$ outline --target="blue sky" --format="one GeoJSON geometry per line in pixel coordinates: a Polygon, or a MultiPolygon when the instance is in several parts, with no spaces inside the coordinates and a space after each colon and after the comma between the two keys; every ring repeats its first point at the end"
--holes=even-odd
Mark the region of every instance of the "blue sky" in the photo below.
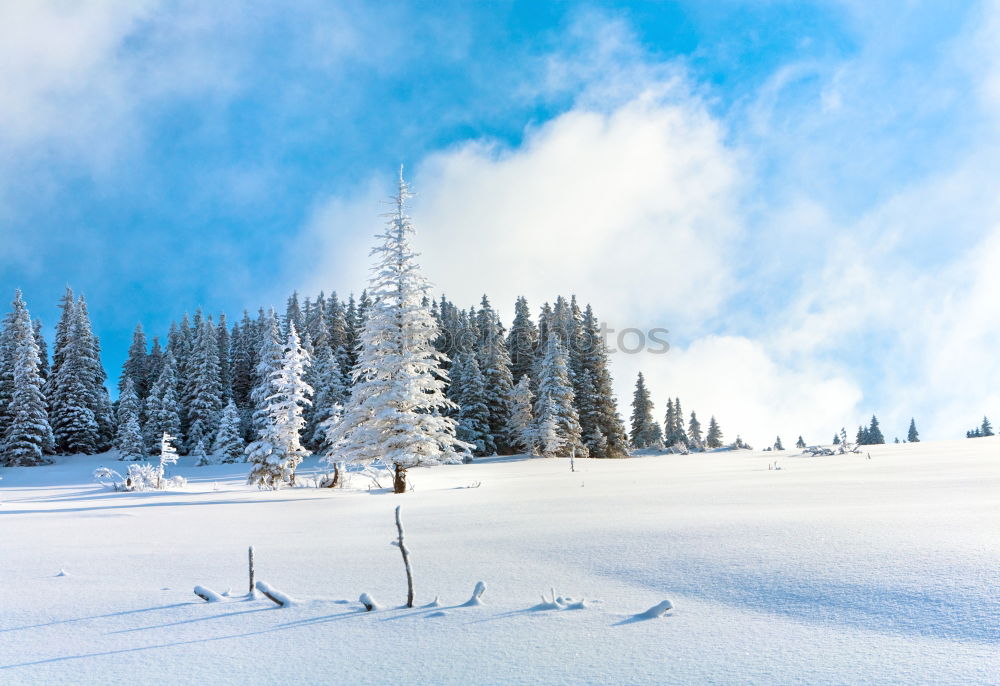
{"type": "Polygon", "coordinates": [[[508,312],[513,295],[524,291],[533,305],[570,289],[615,325],[671,329],[672,354],[615,359],[623,398],[638,368],[647,372],[661,408],[668,393],[759,442],[802,432],[817,441],[877,410],[890,435],[901,434],[913,414],[928,437],[958,436],[984,413],[1000,414],[993,346],[998,330],[990,257],[998,255],[997,147],[1000,116],[1000,53],[988,38],[1000,15],[995,4],[822,2],[360,3],[211,3],[177,2],[24,3],[0,1],[0,287],[23,290],[33,313],[52,326],[65,284],[88,296],[110,375],[116,376],[135,322],[161,335],[171,320],[199,306],[237,316],[244,307],[279,304],[291,289],[357,291],[364,285],[367,246],[398,163],[404,162],[420,195],[413,204],[429,278],[469,305],[485,290],[508,312]]]}

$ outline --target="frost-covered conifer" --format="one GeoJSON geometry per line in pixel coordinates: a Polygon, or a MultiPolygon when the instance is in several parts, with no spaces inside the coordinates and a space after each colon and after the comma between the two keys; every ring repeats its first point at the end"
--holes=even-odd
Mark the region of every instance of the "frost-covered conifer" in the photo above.
{"type": "Polygon", "coordinates": [[[219,428],[213,448],[213,452],[224,463],[230,463],[241,462],[245,460],[245,444],[242,437],[241,418],[234,401],[231,398],[222,413],[219,428]]]}
{"type": "Polygon", "coordinates": [[[310,366],[307,376],[307,381],[314,390],[313,402],[306,413],[307,425],[304,435],[304,444],[314,451],[321,451],[325,444],[331,418],[339,417],[347,400],[348,385],[342,375],[341,365],[328,345],[323,345],[319,349],[310,366]]]}
{"type": "Polygon", "coordinates": [[[165,357],[159,378],[154,384],[146,401],[146,423],[144,427],[144,435],[148,451],[155,454],[159,449],[163,433],[173,436],[180,432],[180,415],[176,392],[177,385],[176,374],[176,365],[172,353],[168,352],[165,357]]]}
{"type": "Polygon", "coordinates": [[[919,434],[916,427],[915,423],[915,419],[911,418],[911,422],[909,426],[907,437],[907,442],[919,442],[919,434]]]}
{"type": "Polygon", "coordinates": [[[99,424],[97,412],[101,404],[100,392],[97,386],[99,376],[100,362],[94,357],[97,351],[89,325],[89,320],[81,301],[73,301],[71,292],[67,290],[67,300],[63,300],[63,314],[57,334],[61,339],[58,354],[59,365],[55,367],[51,383],[52,390],[49,399],[51,409],[50,418],[58,449],[65,453],[81,453],[92,454],[99,451],[102,441],[102,428],[99,424]]]}
{"type": "Polygon", "coordinates": [[[459,439],[474,446],[472,450],[474,455],[479,456],[491,455],[497,453],[489,423],[490,414],[487,402],[487,395],[484,378],[475,356],[465,351],[455,363],[461,367],[462,388],[460,397],[456,400],[459,406],[457,417],[458,423],[456,434],[459,439]]]}
{"type": "Polygon", "coordinates": [[[21,296],[21,292],[17,290],[13,304],[13,311],[7,319],[4,334],[12,358],[11,371],[13,391],[7,408],[8,424],[4,427],[0,440],[4,464],[8,466],[30,466],[48,463],[43,454],[51,451],[54,443],[52,431],[49,424],[43,387],[44,383],[39,372],[40,363],[39,352],[30,316],[21,296]]]}
{"type": "Polygon", "coordinates": [[[593,410],[593,426],[585,437],[591,457],[606,458],[619,458],[628,456],[628,438],[624,424],[618,410],[613,381],[609,368],[607,346],[592,308],[588,305],[584,311],[581,324],[581,351],[584,370],[590,375],[592,382],[591,396],[588,401],[593,410]]]}
{"type": "Polygon", "coordinates": [[[706,447],[710,449],[716,449],[722,447],[723,443],[723,434],[714,416],[711,416],[708,431],[706,435],[706,447]]]}
{"type": "Polygon", "coordinates": [[[531,319],[530,310],[526,299],[522,296],[517,298],[515,305],[515,316],[507,338],[507,346],[511,361],[511,370],[513,382],[518,383],[521,377],[532,372],[534,368],[539,336],[538,328],[531,319]]]}
{"type": "Polygon", "coordinates": [[[141,403],[135,391],[135,386],[131,377],[126,376],[119,398],[116,420],[117,427],[113,446],[119,451],[120,459],[125,460],[134,460],[143,459],[145,452],[139,421],[141,410],[141,403]]]}
{"type": "Polygon", "coordinates": [[[394,485],[397,492],[405,491],[405,470],[413,466],[458,461],[469,447],[455,437],[456,421],[442,413],[454,407],[444,394],[446,379],[441,367],[448,357],[434,349],[432,342],[438,334],[437,326],[426,301],[429,285],[421,274],[409,242],[414,228],[405,211],[405,201],[411,195],[400,174],[396,208],[372,253],[377,260],[370,283],[373,301],[368,310],[357,363],[353,371],[354,384],[343,418],[331,434],[338,460],[368,462],[378,459],[395,466],[397,478],[394,485]]]}
{"type": "Polygon", "coordinates": [[[147,340],[140,322],[135,328],[126,360],[123,364],[118,386],[121,395],[127,380],[131,380],[133,384],[133,391],[139,400],[144,400],[148,392],[146,368],[147,362],[147,340]]]}
{"type": "Polygon", "coordinates": [[[806,444],[802,436],[800,435],[796,443],[796,448],[802,449],[806,447],[806,444]]]}
{"type": "Polygon", "coordinates": [[[700,421],[696,418],[696,413],[692,411],[691,414],[687,433],[691,447],[695,450],[703,450],[704,448],[701,425],[700,421]]]}
{"type": "Polygon", "coordinates": [[[500,323],[486,296],[484,294],[478,318],[478,326],[480,333],[477,351],[477,363],[482,374],[485,394],[484,399],[487,410],[490,441],[498,451],[509,452],[505,432],[511,412],[511,394],[513,390],[513,379],[510,367],[511,363],[500,323]]]}
{"type": "Polygon", "coordinates": [[[185,443],[190,451],[200,441],[210,445],[217,429],[218,417],[223,405],[223,396],[219,364],[219,351],[217,333],[211,319],[201,319],[197,326],[188,363],[188,375],[186,387],[188,429],[185,443]]]}
{"type": "MultiPolygon", "coordinates": [[[[632,444],[636,449],[657,448],[663,448],[663,436],[659,424],[653,419],[653,411],[654,407],[642,373],[640,372],[637,378],[632,405],[631,428],[631,438],[632,444]]],[[[670,409],[668,416],[668,423],[672,423],[674,416],[672,403],[668,401],[670,409]]]]}
{"type": "Polygon", "coordinates": [[[290,321],[287,340],[270,372],[267,387],[273,391],[258,408],[261,412],[260,437],[246,448],[247,460],[253,464],[247,482],[262,488],[277,489],[286,484],[295,485],[295,469],[309,452],[301,445],[301,434],[306,425],[302,410],[310,404],[312,389],[304,380],[309,362],[308,355],[301,345],[294,323],[290,321]]]}
{"type": "Polygon", "coordinates": [[[539,437],[539,446],[542,456],[566,456],[587,457],[589,453],[582,441],[582,432],[574,401],[574,394],[566,352],[557,334],[548,336],[545,355],[540,366],[540,378],[538,382],[538,391],[534,410],[539,437]]]}
{"type": "Polygon", "coordinates": [[[537,432],[534,419],[533,408],[534,395],[531,390],[530,375],[524,374],[515,387],[512,394],[512,408],[511,415],[507,430],[507,440],[511,446],[520,451],[535,454],[537,447],[537,432]]]}
{"type": "Polygon", "coordinates": [[[123,421],[119,421],[116,432],[115,445],[118,451],[120,460],[126,460],[130,461],[141,460],[146,457],[146,448],[138,418],[134,415],[128,414],[123,421]]]}

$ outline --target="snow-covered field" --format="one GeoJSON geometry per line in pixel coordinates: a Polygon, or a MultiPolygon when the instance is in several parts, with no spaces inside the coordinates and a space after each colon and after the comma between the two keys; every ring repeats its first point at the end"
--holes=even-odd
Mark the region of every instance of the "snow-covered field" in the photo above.
{"type": "Polygon", "coordinates": [[[621,461],[580,460],[571,474],[568,460],[507,458],[411,471],[416,490],[403,496],[366,492],[359,478],[353,491],[298,489],[262,493],[244,486],[246,464],[193,468],[185,457],[175,470],[192,480],[185,492],[111,493],[90,482],[100,458],[62,458],[53,467],[5,469],[0,487],[0,684],[541,684],[865,684],[1000,684],[1000,439],[983,439],[877,447],[865,456],[799,457],[793,452],[640,457],[621,461]],[[281,609],[266,599],[246,600],[246,552],[254,544],[258,577],[299,601],[281,609]],[[393,509],[400,503],[416,580],[417,610],[402,609],[406,578],[395,539],[393,509]],[[556,595],[586,600],[583,609],[538,609],[553,587],[556,595]],[[676,609],[660,619],[634,617],[666,598],[676,609]],[[191,592],[199,584],[234,597],[206,604],[191,592]],[[479,579],[488,585],[481,606],[462,607],[479,579]],[[366,591],[384,608],[367,614],[356,600],[366,591]],[[439,596],[440,608],[420,608],[439,596]]]}

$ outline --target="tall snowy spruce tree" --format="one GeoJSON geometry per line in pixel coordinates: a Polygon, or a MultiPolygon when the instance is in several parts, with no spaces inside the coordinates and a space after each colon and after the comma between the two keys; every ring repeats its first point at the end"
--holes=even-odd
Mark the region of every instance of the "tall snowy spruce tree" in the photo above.
{"type": "Polygon", "coordinates": [[[311,402],[312,388],[304,381],[309,362],[309,355],[301,346],[293,318],[288,323],[287,340],[276,363],[270,371],[268,386],[273,391],[258,408],[261,413],[260,437],[246,448],[248,460],[252,465],[247,483],[275,490],[286,484],[295,485],[295,470],[308,453],[301,443],[302,432],[305,427],[304,410],[311,402]]]}
{"type": "Polygon", "coordinates": [[[580,327],[581,336],[580,340],[581,362],[584,377],[583,386],[589,388],[589,396],[582,405],[589,406],[584,437],[591,458],[619,458],[628,456],[628,437],[618,408],[609,367],[607,345],[601,333],[601,327],[589,304],[584,310],[580,327]]]}
{"type": "Polygon", "coordinates": [[[715,449],[723,447],[723,435],[717,421],[713,415],[710,419],[708,431],[706,435],[706,447],[709,449],[715,449]]]}
{"type": "Polygon", "coordinates": [[[54,441],[48,418],[41,374],[39,350],[30,316],[21,296],[21,292],[17,290],[13,304],[13,311],[6,321],[3,333],[5,352],[11,356],[10,361],[12,392],[6,411],[9,423],[4,427],[0,440],[3,462],[7,466],[31,466],[49,463],[44,454],[52,451],[54,441]]]}
{"type": "Polygon", "coordinates": [[[657,448],[663,448],[663,435],[660,427],[653,417],[653,405],[641,371],[637,378],[632,404],[631,429],[631,443],[636,449],[657,448]]]}
{"type": "Polygon", "coordinates": [[[589,453],[582,440],[582,431],[574,401],[574,393],[570,375],[568,357],[557,333],[553,332],[548,336],[545,355],[539,367],[538,391],[534,409],[538,444],[540,454],[547,457],[588,457],[589,453]]]}
{"type": "Polygon", "coordinates": [[[523,374],[513,390],[511,400],[511,414],[506,431],[508,445],[516,450],[536,455],[537,447],[537,431],[534,420],[533,407],[534,395],[531,390],[531,380],[529,374],[523,374]]]}
{"type": "Polygon", "coordinates": [[[380,459],[395,469],[394,492],[401,493],[406,491],[406,469],[415,466],[458,461],[472,447],[456,438],[456,421],[443,413],[455,407],[445,396],[446,374],[441,368],[448,358],[432,346],[439,330],[428,303],[429,284],[420,273],[414,253],[409,242],[414,230],[406,211],[406,201],[410,194],[401,171],[395,209],[371,254],[377,259],[368,293],[372,300],[367,309],[355,366],[352,373],[354,384],[343,417],[330,434],[338,460],[369,462],[380,459]]]}
{"type": "Polygon", "coordinates": [[[72,291],[68,289],[61,305],[63,310],[57,330],[53,369],[49,385],[50,418],[58,450],[67,454],[78,453],[93,454],[105,448],[111,437],[107,434],[113,426],[113,420],[110,416],[110,406],[103,384],[105,376],[99,357],[99,345],[93,335],[83,299],[75,300],[72,291]]]}
{"type": "Polygon", "coordinates": [[[913,442],[919,442],[919,434],[916,427],[915,423],[915,419],[911,418],[907,436],[907,441],[912,443],[913,442]]]}
{"type": "Polygon", "coordinates": [[[141,413],[141,404],[135,389],[135,385],[130,375],[125,373],[119,399],[116,418],[117,427],[113,445],[119,451],[119,460],[142,460],[145,456],[146,452],[139,421],[141,413]]]}

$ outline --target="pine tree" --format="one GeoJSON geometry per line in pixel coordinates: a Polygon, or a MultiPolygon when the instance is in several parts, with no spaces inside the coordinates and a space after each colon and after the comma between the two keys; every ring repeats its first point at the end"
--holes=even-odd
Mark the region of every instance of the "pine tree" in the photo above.
{"type": "Polygon", "coordinates": [[[780,436],[778,436],[772,448],[776,451],[783,451],[784,449],[780,436]]]}
{"type": "Polygon", "coordinates": [[[115,431],[114,411],[106,385],[107,376],[101,360],[101,347],[99,338],[93,333],[85,299],[82,294],[78,300],[78,325],[77,334],[81,340],[83,350],[90,404],[98,427],[95,450],[101,452],[110,450],[115,431]]]}
{"type": "Polygon", "coordinates": [[[154,453],[159,450],[162,437],[164,433],[174,436],[179,432],[180,424],[180,412],[176,392],[177,385],[176,372],[176,365],[172,353],[168,352],[165,357],[161,372],[157,380],[151,389],[146,402],[146,421],[143,432],[149,452],[154,453]]]}
{"type": "Polygon", "coordinates": [[[40,365],[39,351],[32,322],[20,291],[16,291],[12,312],[4,328],[5,339],[12,357],[11,371],[13,392],[5,412],[10,421],[3,427],[2,440],[3,463],[7,466],[31,466],[49,463],[44,454],[51,451],[54,441],[48,418],[44,393],[44,383],[39,371],[40,365]]]}
{"type": "Polygon", "coordinates": [[[63,316],[60,322],[61,343],[58,347],[58,365],[54,367],[51,393],[49,397],[51,423],[58,449],[65,453],[79,453],[92,454],[98,452],[102,441],[101,430],[96,412],[101,401],[97,384],[99,361],[94,359],[95,347],[91,336],[87,314],[80,301],[63,300],[63,316]]]}
{"type": "MultiPolygon", "coordinates": [[[[482,308],[479,312],[478,325],[480,335],[477,351],[477,364],[482,373],[484,389],[484,401],[488,415],[489,441],[497,451],[507,454],[511,451],[506,442],[505,430],[509,421],[511,409],[511,398],[514,382],[510,367],[511,363],[501,325],[485,294],[482,299],[482,308]]],[[[490,446],[486,445],[484,449],[488,450],[490,446]]]]}
{"type": "Polygon", "coordinates": [[[241,421],[239,410],[231,398],[222,412],[219,429],[213,447],[213,453],[219,456],[221,462],[226,463],[242,462],[246,457],[245,446],[241,431],[241,421]]]}
{"type": "MultiPolygon", "coordinates": [[[[653,414],[654,409],[649,392],[646,387],[643,374],[639,372],[637,379],[632,403],[631,430],[631,438],[632,444],[636,449],[657,448],[663,448],[663,436],[660,427],[654,419],[653,414]]],[[[673,424],[673,406],[671,401],[669,421],[673,424]]]]}
{"type": "Polygon", "coordinates": [[[302,432],[305,427],[304,408],[309,405],[312,390],[304,380],[309,361],[308,355],[302,347],[293,321],[289,322],[287,339],[278,362],[270,372],[269,385],[273,392],[265,401],[262,408],[267,420],[262,424],[260,438],[248,446],[245,451],[252,466],[247,482],[262,488],[277,489],[286,484],[294,485],[296,468],[308,453],[301,443],[302,432]]]}
{"type": "Polygon", "coordinates": [[[869,434],[868,429],[859,425],[858,430],[856,436],[856,445],[866,445],[870,443],[869,434]]]}
{"type": "Polygon", "coordinates": [[[131,380],[133,384],[133,390],[139,401],[144,400],[148,394],[149,388],[147,384],[148,378],[146,373],[147,357],[147,340],[140,322],[135,328],[127,358],[122,367],[122,372],[119,378],[118,387],[120,395],[123,390],[127,380],[131,380]]]}
{"type": "Polygon", "coordinates": [[[475,456],[495,455],[496,450],[489,422],[490,418],[485,380],[475,356],[466,351],[459,358],[456,364],[461,366],[462,385],[461,394],[457,402],[459,406],[457,421],[456,436],[461,440],[473,446],[472,451],[475,456]]]}
{"type": "Polygon", "coordinates": [[[591,457],[602,458],[619,458],[628,456],[629,441],[624,424],[618,410],[613,381],[609,368],[607,346],[592,308],[588,305],[584,311],[580,327],[580,348],[584,373],[590,375],[590,381],[583,381],[587,388],[586,399],[578,398],[578,404],[585,409],[593,409],[593,422],[588,418],[585,440],[591,457]]]}
{"type": "Polygon", "coordinates": [[[323,448],[330,421],[340,416],[347,399],[348,384],[343,377],[340,364],[328,345],[322,345],[317,353],[307,373],[307,381],[314,390],[313,402],[306,413],[307,421],[304,443],[312,450],[319,451],[323,448]]]}
{"type": "Polygon", "coordinates": [[[280,368],[282,361],[282,347],[280,327],[276,314],[272,310],[266,315],[262,314],[258,317],[259,337],[259,345],[256,357],[257,361],[254,377],[254,385],[250,396],[253,404],[253,424],[255,440],[262,437],[271,420],[268,408],[270,397],[279,391],[273,386],[274,372],[280,368]]]}
{"type": "Polygon", "coordinates": [[[219,365],[219,350],[216,330],[210,319],[202,319],[197,326],[188,365],[189,376],[186,388],[188,429],[185,443],[190,451],[200,442],[209,445],[214,438],[218,423],[218,417],[223,405],[223,396],[219,365]]]}
{"type": "Polygon", "coordinates": [[[681,446],[686,449],[689,447],[689,440],[684,427],[684,415],[679,398],[674,398],[671,412],[670,407],[670,402],[668,398],[668,412],[667,431],[664,441],[667,447],[681,446]]]}
{"type": "Polygon", "coordinates": [[[223,406],[232,396],[232,368],[230,356],[231,352],[231,338],[225,313],[220,313],[215,337],[217,342],[218,356],[219,378],[221,390],[221,398],[223,406]]]}
{"type": "Polygon", "coordinates": [[[907,441],[912,443],[915,442],[919,442],[919,434],[915,424],[915,420],[911,417],[911,422],[909,426],[907,437],[907,441]]]}
{"type": "Polygon", "coordinates": [[[695,412],[692,411],[687,432],[691,446],[694,450],[704,450],[701,425],[696,416],[695,412]]]}
{"type": "Polygon", "coordinates": [[[245,309],[242,318],[234,327],[231,339],[231,378],[232,396],[238,408],[247,408],[252,405],[251,394],[255,383],[256,354],[257,346],[254,323],[245,309]]]}
{"type": "Polygon", "coordinates": [[[577,413],[567,354],[558,334],[548,336],[545,355],[540,366],[540,376],[534,411],[542,456],[563,456],[587,457],[589,453],[582,441],[582,431],[577,413]]]}
{"type": "Polygon", "coordinates": [[[117,427],[114,442],[114,446],[118,451],[121,460],[139,460],[145,457],[145,446],[143,442],[139,419],[141,412],[141,403],[135,391],[135,387],[131,376],[126,376],[119,398],[116,421],[117,427]]]}
{"type": "Polygon", "coordinates": [[[372,305],[368,308],[357,363],[352,374],[354,383],[344,416],[331,435],[338,459],[367,462],[379,459],[396,469],[394,489],[397,493],[406,490],[405,469],[416,465],[460,461],[459,453],[471,448],[455,437],[456,421],[442,413],[454,407],[444,394],[446,379],[441,366],[448,357],[435,350],[432,343],[439,333],[426,299],[429,286],[420,273],[409,241],[413,231],[411,220],[405,213],[405,201],[410,195],[401,173],[395,209],[371,254],[377,259],[371,280],[372,305]]]}
{"type": "Polygon", "coordinates": [[[41,320],[35,319],[33,323],[33,329],[35,341],[39,352],[39,374],[44,381],[47,381],[50,371],[48,355],[48,347],[42,331],[43,327],[41,320]]]}
{"type": "Polygon", "coordinates": [[[873,414],[870,425],[866,432],[866,437],[867,439],[866,444],[872,445],[879,444],[884,444],[885,440],[879,426],[879,423],[875,415],[873,414]]]}
{"type": "Polygon", "coordinates": [[[986,437],[993,436],[994,434],[991,423],[986,416],[984,416],[980,429],[981,436],[986,437]]]}
{"type": "Polygon", "coordinates": [[[515,316],[507,338],[507,346],[511,362],[512,383],[518,383],[522,376],[531,373],[534,368],[539,336],[538,329],[532,321],[527,301],[524,297],[518,297],[515,304],[515,316]]]}
{"type": "Polygon", "coordinates": [[[512,394],[512,411],[507,430],[507,441],[514,449],[527,453],[536,454],[537,448],[537,434],[532,407],[534,398],[531,388],[530,375],[524,374],[515,387],[512,394]]]}
{"type": "Polygon", "coordinates": [[[708,431],[706,435],[706,446],[710,449],[717,449],[723,447],[723,434],[714,416],[711,416],[708,431]]]}
{"type": "Polygon", "coordinates": [[[839,445],[841,442],[839,434],[835,434],[832,441],[833,445],[839,445]]]}
{"type": "Polygon", "coordinates": [[[800,434],[796,443],[796,448],[800,449],[804,449],[806,447],[806,443],[801,435],[800,434]]]}

